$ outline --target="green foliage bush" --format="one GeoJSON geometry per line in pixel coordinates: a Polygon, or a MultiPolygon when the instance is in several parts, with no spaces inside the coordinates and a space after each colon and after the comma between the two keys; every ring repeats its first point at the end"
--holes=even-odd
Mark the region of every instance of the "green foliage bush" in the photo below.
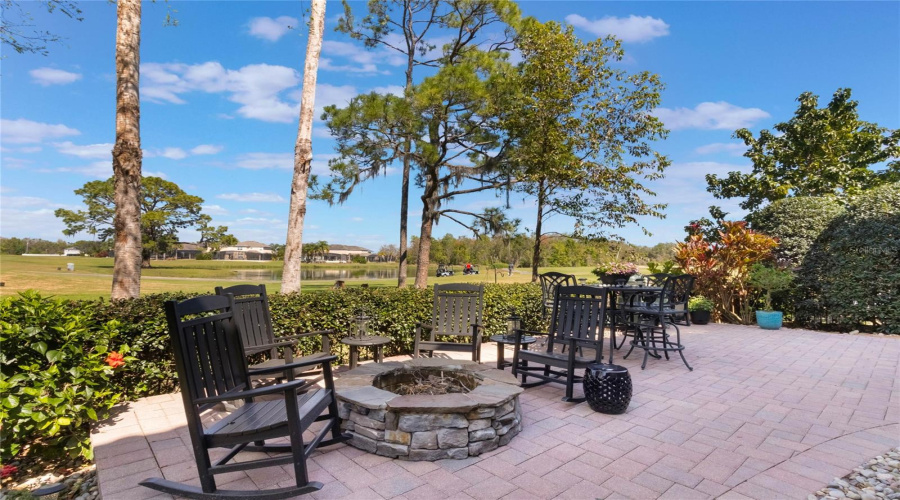
{"type": "Polygon", "coordinates": [[[715,306],[714,302],[707,298],[701,295],[696,295],[689,298],[688,305],[688,311],[712,311],[715,306]]]}
{"type": "Polygon", "coordinates": [[[752,286],[764,293],[763,298],[763,311],[772,311],[772,295],[788,290],[792,284],[793,276],[789,270],[781,269],[757,263],[752,266],[750,272],[749,281],[752,286]]]}
{"type": "MultiPolygon", "coordinates": [[[[7,297],[0,301],[0,398],[0,456],[5,460],[22,452],[52,455],[62,452],[91,458],[92,453],[89,438],[89,424],[108,417],[108,411],[119,399],[122,393],[113,381],[114,368],[106,363],[110,351],[127,352],[128,346],[115,346],[120,323],[115,320],[97,322],[94,316],[95,304],[54,299],[29,291],[14,297],[7,297]]],[[[126,367],[132,358],[124,357],[126,367]]]]}
{"type": "Polygon", "coordinates": [[[773,251],[776,259],[792,267],[800,266],[806,254],[814,242],[836,217],[840,216],[845,210],[835,197],[793,197],[776,201],[755,213],[750,218],[753,229],[778,239],[780,245],[773,251]]]}
{"type": "Polygon", "coordinates": [[[846,212],[833,220],[812,245],[804,258],[797,280],[799,299],[797,306],[797,320],[815,327],[825,323],[832,323],[844,329],[867,328],[900,335],[900,183],[893,183],[869,190],[855,197],[848,206],[846,212]]]}

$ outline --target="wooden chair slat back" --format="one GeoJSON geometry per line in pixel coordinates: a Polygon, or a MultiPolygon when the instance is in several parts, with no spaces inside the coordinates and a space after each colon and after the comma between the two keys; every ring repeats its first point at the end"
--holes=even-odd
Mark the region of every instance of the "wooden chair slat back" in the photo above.
{"type": "Polygon", "coordinates": [[[548,344],[548,352],[552,352],[554,343],[561,343],[567,345],[572,337],[577,339],[580,346],[599,350],[603,338],[602,331],[605,325],[608,290],[599,287],[577,286],[559,286],[556,290],[556,296],[550,329],[550,340],[548,344]]]}
{"type": "Polygon", "coordinates": [[[480,323],[483,310],[483,295],[484,289],[483,285],[457,284],[434,285],[434,299],[432,321],[434,328],[432,332],[432,340],[434,335],[449,335],[472,336],[471,324],[480,323]]]}
{"type": "Polygon", "coordinates": [[[275,342],[267,294],[265,285],[248,285],[244,284],[225,288],[217,286],[215,290],[217,295],[232,294],[235,298],[235,318],[239,326],[244,347],[251,349],[261,345],[268,345],[275,342]]]}
{"type": "MultiPolygon", "coordinates": [[[[217,396],[238,388],[249,389],[248,369],[234,314],[234,300],[232,295],[219,296],[201,296],[183,302],[169,301],[165,304],[170,336],[174,351],[180,386],[186,405],[195,406],[198,398],[217,396]],[[185,318],[201,314],[199,318],[185,318]]],[[[212,405],[199,405],[200,412],[212,405]]]]}

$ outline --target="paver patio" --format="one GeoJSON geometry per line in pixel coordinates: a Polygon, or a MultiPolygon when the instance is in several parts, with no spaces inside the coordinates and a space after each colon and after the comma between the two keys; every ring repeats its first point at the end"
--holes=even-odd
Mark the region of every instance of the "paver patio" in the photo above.
{"type": "MultiPolygon", "coordinates": [[[[686,358],[695,369],[690,373],[679,360],[648,360],[647,369],[641,372],[638,352],[622,361],[623,350],[616,353],[616,363],[628,367],[634,380],[634,397],[626,414],[614,416],[595,413],[585,404],[562,403],[563,386],[552,384],[530,389],[520,396],[524,414],[524,430],[507,446],[473,459],[411,462],[376,456],[342,444],[320,450],[308,462],[311,478],[326,485],[311,498],[413,498],[508,499],[549,498],[799,498],[803,498],[872,457],[900,444],[900,338],[862,335],[842,335],[799,330],[768,331],[733,324],[682,327],[686,358]]],[[[172,498],[137,485],[140,480],[155,476],[199,485],[179,394],[150,397],[130,404],[92,434],[103,499],[172,498]]],[[[218,475],[218,487],[233,489],[269,488],[294,484],[290,466],[218,475]]],[[[492,362],[496,353],[493,344],[483,347],[484,362],[492,362]]]]}

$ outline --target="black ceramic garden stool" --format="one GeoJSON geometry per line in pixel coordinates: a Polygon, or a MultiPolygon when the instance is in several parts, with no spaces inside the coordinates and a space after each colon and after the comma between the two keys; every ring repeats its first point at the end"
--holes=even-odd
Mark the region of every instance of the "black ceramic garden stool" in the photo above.
{"type": "Polygon", "coordinates": [[[586,368],[583,380],[583,387],[586,400],[592,409],[599,412],[609,414],[624,414],[632,398],[632,381],[627,368],[618,365],[594,363],[586,368]]]}

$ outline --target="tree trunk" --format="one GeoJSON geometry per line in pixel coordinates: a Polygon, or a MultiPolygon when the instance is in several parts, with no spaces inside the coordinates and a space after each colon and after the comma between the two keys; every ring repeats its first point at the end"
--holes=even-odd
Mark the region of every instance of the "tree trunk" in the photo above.
{"type": "MultiPolygon", "coordinates": [[[[408,258],[408,250],[407,246],[408,236],[408,232],[407,228],[408,224],[409,186],[410,180],[410,162],[407,154],[403,160],[400,217],[399,269],[398,272],[398,288],[403,288],[407,286],[408,258]]],[[[407,140],[407,152],[411,143],[407,140]]]]}
{"type": "Polygon", "coordinates": [[[541,241],[542,221],[545,198],[543,187],[543,181],[539,185],[538,193],[537,214],[535,229],[535,240],[533,249],[532,266],[532,282],[537,282],[539,279],[539,274],[538,270],[541,256],[541,241]]]}
{"type": "Polygon", "coordinates": [[[423,289],[427,287],[430,258],[430,250],[432,242],[432,232],[435,216],[435,210],[437,206],[437,202],[434,198],[437,189],[433,179],[437,176],[431,174],[426,181],[424,194],[422,195],[423,207],[419,243],[417,255],[417,264],[415,284],[416,288],[423,289]]]}
{"type": "Polygon", "coordinates": [[[326,0],[311,0],[310,27],[305,62],[298,131],[294,156],[294,171],[292,184],[287,235],[281,289],[282,293],[299,292],[301,288],[301,270],[303,226],[306,212],[307,195],[312,157],[312,147],[311,138],[314,113],[315,91],[319,58],[321,50],[324,27],[326,0]]]}
{"type": "Polygon", "coordinates": [[[115,233],[113,278],[112,282],[111,299],[139,298],[142,260],[141,213],[140,207],[142,155],[140,139],[140,116],[139,83],[141,8],[140,0],[119,0],[117,8],[116,65],[117,80],[116,89],[116,139],[112,153],[115,191],[114,199],[115,203],[114,227],[115,233]]]}
{"type": "Polygon", "coordinates": [[[425,204],[422,218],[419,243],[417,255],[417,267],[416,272],[415,287],[419,289],[423,289],[427,287],[430,258],[430,251],[432,240],[433,218],[430,206],[431,200],[424,200],[425,204]]]}

